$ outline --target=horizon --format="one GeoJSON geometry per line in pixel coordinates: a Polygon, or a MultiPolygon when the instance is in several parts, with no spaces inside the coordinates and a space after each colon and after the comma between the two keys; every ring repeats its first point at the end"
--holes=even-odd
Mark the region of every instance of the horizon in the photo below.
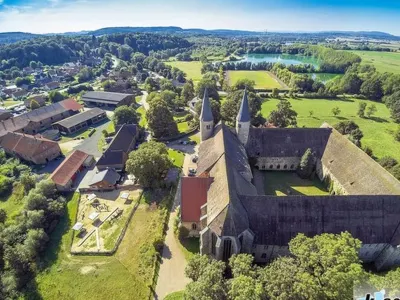
{"type": "Polygon", "coordinates": [[[400,28],[396,24],[400,18],[400,2],[392,0],[383,0],[378,3],[371,0],[336,0],[319,1],[313,0],[304,1],[286,0],[277,1],[265,0],[251,0],[244,3],[237,0],[230,1],[229,5],[221,0],[193,0],[183,4],[178,0],[172,0],[167,3],[157,0],[141,3],[137,1],[120,0],[112,3],[102,0],[0,0],[0,27],[3,32],[26,32],[38,34],[89,31],[109,27],[165,27],[174,26],[186,29],[203,29],[210,30],[217,29],[240,30],[262,32],[315,32],[338,31],[378,31],[400,36],[400,28]]]}

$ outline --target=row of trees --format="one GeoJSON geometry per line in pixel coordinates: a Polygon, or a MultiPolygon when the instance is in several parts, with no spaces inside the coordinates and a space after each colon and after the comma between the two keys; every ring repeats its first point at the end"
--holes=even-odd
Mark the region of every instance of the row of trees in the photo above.
{"type": "Polygon", "coordinates": [[[300,234],[291,240],[289,244],[290,257],[278,257],[265,267],[258,266],[253,264],[253,256],[246,254],[233,255],[229,260],[229,264],[211,259],[206,256],[197,255],[190,259],[184,273],[193,281],[186,286],[184,293],[184,299],[237,299],[256,300],[269,299],[273,300],[294,299],[314,300],[321,299],[353,299],[353,288],[357,292],[357,287],[361,284],[367,282],[378,290],[384,287],[390,290],[392,294],[399,292],[400,282],[399,270],[390,272],[385,278],[365,272],[358,257],[361,246],[361,242],[346,232],[337,235],[331,234],[324,234],[310,238],[300,234]]]}

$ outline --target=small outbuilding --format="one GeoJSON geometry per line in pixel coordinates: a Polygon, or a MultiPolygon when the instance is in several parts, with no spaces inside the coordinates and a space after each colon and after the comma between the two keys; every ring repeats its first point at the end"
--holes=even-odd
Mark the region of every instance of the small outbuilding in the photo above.
{"type": "Polygon", "coordinates": [[[89,186],[91,189],[104,191],[105,190],[112,190],[116,188],[117,183],[120,179],[120,175],[113,169],[106,169],[95,174],[89,186]]]}
{"type": "Polygon", "coordinates": [[[88,92],[82,96],[82,101],[88,106],[94,106],[114,108],[124,105],[130,105],[133,100],[133,94],[116,93],[110,92],[92,91],[88,92]]]}

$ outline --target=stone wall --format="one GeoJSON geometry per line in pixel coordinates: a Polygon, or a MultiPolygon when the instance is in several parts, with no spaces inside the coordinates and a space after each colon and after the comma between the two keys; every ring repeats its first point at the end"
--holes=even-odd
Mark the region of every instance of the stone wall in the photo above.
{"type": "Polygon", "coordinates": [[[256,159],[256,161],[255,166],[260,170],[286,171],[295,170],[296,170],[298,166],[300,163],[300,158],[298,157],[260,157],[256,159]]]}
{"type": "Polygon", "coordinates": [[[198,237],[200,236],[201,224],[200,222],[181,222],[181,226],[185,228],[188,232],[188,237],[198,237]],[[195,227],[196,229],[193,228],[195,227]]]}
{"type": "Polygon", "coordinates": [[[324,166],[320,160],[317,160],[316,167],[316,173],[319,178],[322,182],[328,183],[329,190],[332,194],[339,195],[346,195],[350,194],[347,191],[335,177],[334,177],[326,166],[324,166]]]}

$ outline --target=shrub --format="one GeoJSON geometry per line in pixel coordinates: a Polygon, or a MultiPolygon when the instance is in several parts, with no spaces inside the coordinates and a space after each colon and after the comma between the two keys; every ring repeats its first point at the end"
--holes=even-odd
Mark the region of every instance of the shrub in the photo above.
{"type": "Polygon", "coordinates": [[[395,139],[395,140],[400,142],[400,125],[394,135],[395,139]]]}
{"type": "Polygon", "coordinates": [[[368,156],[373,157],[373,152],[371,148],[367,146],[366,145],[363,149],[363,150],[368,156]]]}
{"type": "Polygon", "coordinates": [[[93,128],[89,133],[88,136],[91,137],[96,131],[97,130],[93,128]]]}
{"type": "Polygon", "coordinates": [[[379,160],[380,165],[386,169],[388,169],[392,168],[398,164],[398,161],[395,159],[391,157],[387,156],[383,157],[379,160]]]}

